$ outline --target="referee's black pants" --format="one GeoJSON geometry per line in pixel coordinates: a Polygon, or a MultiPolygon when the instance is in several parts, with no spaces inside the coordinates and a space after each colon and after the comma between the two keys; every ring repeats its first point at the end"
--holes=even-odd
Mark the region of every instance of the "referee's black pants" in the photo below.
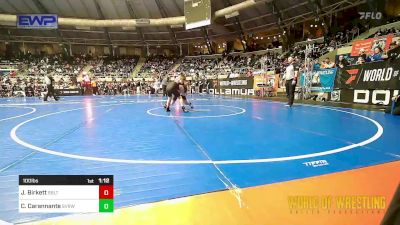
{"type": "Polygon", "coordinates": [[[295,82],[294,86],[292,83],[293,79],[289,79],[291,80],[286,80],[285,84],[286,92],[288,99],[288,105],[292,106],[294,101],[294,95],[296,84],[295,82]]]}
{"type": "Polygon", "coordinates": [[[48,90],[44,97],[44,101],[48,101],[47,100],[49,96],[52,97],[57,101],[58,101],[59,97],[57,96],[56,95],[54,88],[54,86],[52,85],[47,85],[47,90],[48,90]]]}
{"type": "Polygon", "coordinates": [[[163,96],[167,96],[167,93],[166,88],[167,90],[167,85],[162,85],[162,88],[163,96]]]}

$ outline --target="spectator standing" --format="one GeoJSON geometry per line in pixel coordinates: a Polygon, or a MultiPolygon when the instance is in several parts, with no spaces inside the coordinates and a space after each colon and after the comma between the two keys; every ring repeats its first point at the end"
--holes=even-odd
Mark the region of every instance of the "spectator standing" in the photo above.
{"type": "Polygon", "coordinates": [[[339,55],[337,66],[337,67],[342,68],[343,68],[349,65],[349,64],[346,59],[345,59],[343,55],[339,55]]]}
{"type": "Polygon", "coordinates": [[[30,83],[28,83],[25,88],[25,96],[30,97],[34,96],[34,89],[32,87],[30,83]]]}
{"type": "Polygon", "coordinates": [[[159,79],[156,79],[153,85],[155,95],[156,94],[157,95],[159,91],[161,82],[160,81],[159,79]]]}
{"type": "Polygon", "coordinates": [[[91,83],[93,94],[93,96],[98,95],[98,88],[97,84],[95,80],[92,80],[91,83]]]}

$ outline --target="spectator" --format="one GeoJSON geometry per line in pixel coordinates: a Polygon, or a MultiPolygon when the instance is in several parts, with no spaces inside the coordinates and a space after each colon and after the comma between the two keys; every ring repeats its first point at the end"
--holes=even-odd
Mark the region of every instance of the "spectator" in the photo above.
{"type": "Polygon", "coordinates": [[[173,65],[176,61],[175,57],[156,56],[152,56],[148,58],[146,62],[141,69],[138,75],[138,77],[145,78],[150,78],[163,77],[169,73],[173,65]]]}
{"type": "Polygon", "coordinates": [[[326,69],[330,68],[334,68],[335,66],[336,65],[332,62],[331,62],[329,58],[326,58],[322,64],[322,68],[326,69]]]}
{"type": "Polygon", "coordinates": [[[340,68],[343,68],[349,65],[349,64],[346,59],[345,59],[343,55],[339,55],[338,62],[336,66],[340,68]]]}
{"type": "Polygon", "coordinates": [[[364,63],[367,59],[367,56],[365,52],[365,49],[361,48],[359,51],[359,56],[363,58],[362,59],[364,60],[364,63]]]}
{"type": "Polygon", "coordinates": [[[358,60],[356,61],[356,65],[360,65],[365,63],[365,61],[363,57],[362,56],[358,57],[358,60]]]}
{"type": "Polygon", "coordinates": [[[381,47],[375,47],[374,49],[374,53],[369,58],[368,56],[367,62],[373,62],[380,61],[384,60],[385,56],[383,56],[383,52],[381,47]]]}
{"type": "Polygon", "coordinates": [[[98,95],[98,88],[97,83],[94,78],[91,82],[92,90],[94,96],[97,95],[98,95]]]}

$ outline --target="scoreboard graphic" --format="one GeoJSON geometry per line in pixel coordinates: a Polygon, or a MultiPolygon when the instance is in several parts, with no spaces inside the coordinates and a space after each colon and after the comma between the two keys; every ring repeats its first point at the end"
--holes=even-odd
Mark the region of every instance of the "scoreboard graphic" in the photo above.
{"type": "Polygon", "coordinates": [[[113,175],[27,175],[19,175],[19,213],[71,213],[114,212],[114,198],[113,175]]]}

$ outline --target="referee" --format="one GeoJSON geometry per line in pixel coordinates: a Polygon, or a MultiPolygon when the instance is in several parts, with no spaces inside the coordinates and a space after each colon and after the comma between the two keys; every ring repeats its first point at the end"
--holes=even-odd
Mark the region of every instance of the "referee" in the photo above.
{"type": "Polygon", "coordinates": [[[44,97],[44,101],[48,101],[47,100],[49,96],[53,97],[57,102],[59,99],[59,97],[55,95],[54,85],[54,81],[53,77],[49,74],[47,74],[47,76],[45,78],[45,83],[47,87],[47,92],[44,97]]]}
{"type": "Polygon", "coordinates": [[[289,56],[287,60],[289,65],[287,66],[283,76],[283,79],[285,82],[286,93],[288,98],[288,103],[289,104],[285,105],[290,107],[293,105],[295,88],[297,83],[298,71],[298,69],[296,65],[294,65],[294,61],[293,57],[289,56]]]}

